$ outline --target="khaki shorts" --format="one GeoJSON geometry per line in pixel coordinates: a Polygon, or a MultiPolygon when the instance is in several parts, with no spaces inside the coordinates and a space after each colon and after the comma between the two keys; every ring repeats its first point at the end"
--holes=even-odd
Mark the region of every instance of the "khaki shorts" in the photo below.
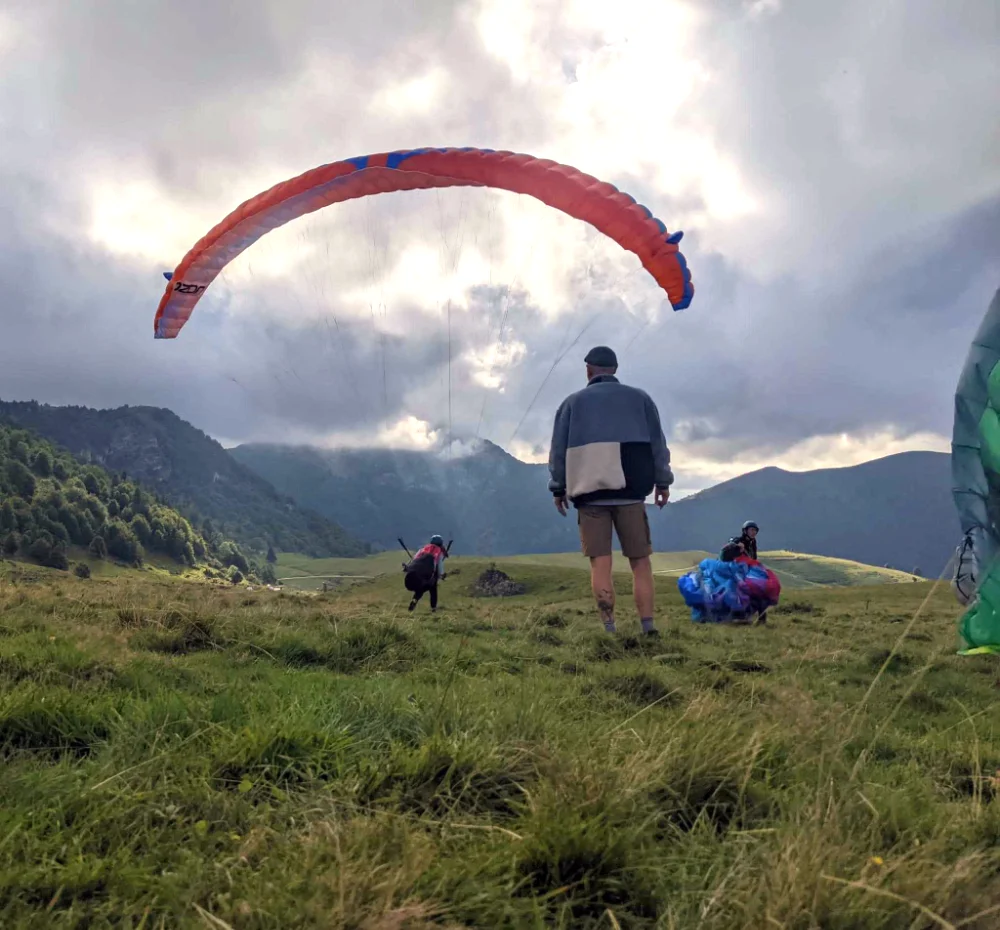
{"type": "Polygon", "coordinates": [[[646,558],[652,554],[651,536],[646,508],[643,502],[632,504],[607,506],[585,505],[578,508],[578,521],[583,554],[589,558],[612,555],[612,526],[618,536],[623,555],[630,559],[646,558]]]}

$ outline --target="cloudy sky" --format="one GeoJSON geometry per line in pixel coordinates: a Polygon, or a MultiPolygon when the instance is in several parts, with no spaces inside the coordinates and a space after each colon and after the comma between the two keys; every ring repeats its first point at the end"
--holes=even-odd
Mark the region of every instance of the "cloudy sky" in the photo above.
{"type": "Polygon", "coordinates": [[[254,440],[424,446],[489,438],[525,459],[545,456],[553,408],[582,381],[582,356],[591,344],[609,343],[619,351],[622,379],[649,389],[661,408],[682,492],[770,463],[798,469],[852,463],[908,448],[947,449],[954,386],[970,340],[1000,280],[1000,9],[993,0],[699,0],[239,0],[0,0],[0,398],[101,406],[162,404],[226,443],[254,440]],[[153,341],[152,320],[168,271],[209,227],[250,196],[306,169],[350,156],[427,145],[468,145],[527,152],[573,165],[632,192],[672,229],[681,229],[697,292],[691,309],[675,314],[636,258],[588,227],[522,196],[481,190],[389,194],[334,207],[276,231],[246,252],[214,285],[176,341],[153,341]]]}

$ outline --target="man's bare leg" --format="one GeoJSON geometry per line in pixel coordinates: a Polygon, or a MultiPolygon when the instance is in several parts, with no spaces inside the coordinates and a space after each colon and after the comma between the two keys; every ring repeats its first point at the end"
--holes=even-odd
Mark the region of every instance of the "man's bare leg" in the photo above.
{"type": "Polygon", "coordinates": [[[599,612],[607,632],[615,632],[614,610],[615,606],[615,595],[612,574],[612,555],[591,558],[591,573],[592,589],[599,612]]]}
{"type": "Polygon", "coordinates": [[[629,559],[633,575],[635,603],[644,633],[654,633],[654,584],[651,560],[648,556],[643,558],[629,559]]]}

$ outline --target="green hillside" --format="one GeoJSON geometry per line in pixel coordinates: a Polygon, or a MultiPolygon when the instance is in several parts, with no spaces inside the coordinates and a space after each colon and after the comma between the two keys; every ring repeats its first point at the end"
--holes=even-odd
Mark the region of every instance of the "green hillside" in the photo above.
{"type": "Polygon", "coordinates": [[[797,587],[816,585],[848,586],[878,584],[912,583],[923,579],[910,573],[889,568],[877,567],[843,559],[782,551],[760,553],[760,557],[780,578],[784,586],[797,587]]]}
{"type": "Polygon", "coordinates": [[[315,558],[295,553],[279,553],[275,568],[278,580],[289,587],[307,590],[320,588],[324,581],[330,582],[342,578],[369,578],[383,574],[400,572],[402,562],[407,559],[402,550],[384,552],[364,558],[315,558]]]}
{"type": "Polygon", "coordinates": [[[181,512],[195,528],[209,537],[217,533],[236,541],[243,548],[264,555],[269,545],[281,550],[306,552],[314,556],[359,556],[370,550],[330,520],[297,505],[292,499],[277,492],[270,482],[236,462],[219,443],[166,409],[126,406],[110,410],[0,401],[0,421],[29,429],[73,453],[80,460],[93,463],[113,473],[125,473],[181,512]]]}
{"type": "MultiPolygon", "coordinates": [[[[578,552],[528,555],[505,557],[500,561],[513,565],[522,564],[533,564],[542,566],[561,567],[589,570],[589,561],[578,552]]],[[[707,552],[691,551],[689,552],[654,553],[652,559],[654,572],[661,573],[683,572],[689,569],[708,556],[707,552]]],[[[630,573],[629,563],[618,550],[614,555],[614,570],[619,573],[630,573]]]]}
{"type": "Polygon", "coordinates": [[[32,432],[0,424],[0,552],[5,558],[26,560],[66,571],[74,558],[80,571],[114,576],[117,570],[100,564],[111,562],[119,566],[162,565],[187,568],[206,563],[211,571],[229,570],[233,581],[249,575],[272,581],[274,575],[270,566],[259,566],[246,557],[234,543],[218,535],[208,539],[192,527],[187,519],[136,482],[108,472],[93,463],[85,465],[32,432]]]}
{"type": "Polygon", "coordinates": [[[528,594],[501,601],[469,597],[469,583],[489,562],[467,559],[447,586],[439,613],[406,614],[407,594],[392,575],[322,594],[221,589],[133,572],[119,579],[83,581],[50,569],[8,565],[0,575],[0,907],[5,930],[91,927],[343,930],[452,930],[510,928],[730,930],[756,927],[994,930],[1000,909],[1000,750],[995,723],[996,659],[955,656],[955,601],[927,583],[803,589],[765,628],[692,625],[670,576],[657,576],[659,640],[639,639],[625,610],[617,637],[599,630],[585,571],[515,563],[528,594]]]}
{"type": "MultiPolygon", "coordinates": [[[[779,577],[785,590],[827,585],[849,586],[912,582],[917,579],[911,574],[840,559],[781,551],[761,553],[761,558],[779,577]]],[[[406,556],[400,549],[360,559],[315,559],[300,555],[280,553],[277,564],[277,576],[287,587],[305,590],[321,589],[323,584],[388,574],[397,575],[406,556]]],[[[500,568],[510,572],[529,566],[587,571],[590,565],[579,552],[498,557],[495,561],[500,568]]],[[[712,555],[702,551],[653,553],[654,572],[663,576],[676,577],[695,568],[700,561],[712,555]]],[[[616,574],[628,576],[630,569],[627,560],[618,552],[613,563],[616,574]]],[[[449,561],[449,570],[462,569],[469,561],[468,557],[456,556],[449,561]]]]}

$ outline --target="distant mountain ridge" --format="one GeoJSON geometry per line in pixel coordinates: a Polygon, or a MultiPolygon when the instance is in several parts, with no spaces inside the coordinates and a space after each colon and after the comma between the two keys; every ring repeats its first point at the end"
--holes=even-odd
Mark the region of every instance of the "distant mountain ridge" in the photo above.
{"type": "Polygon", "coordinates": [[[950,455],[934,452],[904,452],[854,466],[793,473],[772,467],[752,472],[702,491],[667,508],[662,519],[652,519],[654,542],[658,549],[691,548],[718,549],[720,539],[738,533],[743,521],[750,518],[761,524],[761,545],[768,549],[781,549],[849,559],[873,565],[887,565],[907,572],[918,568],[926,576],[937,576],[944,570],[960,538],[960,528],[951,495],[950,455]]]}
{"type": "Polygon", "coordinates": [[[499,555],[533,552],[565,551],[577,545],[576,525],[557,517],[542,467],[519,461],[494,444],[483,441],[477,453],[451,459],[434,453],[400,450],[324,450],[311,447],[262,444],[241,445],[229,451],[238,461],[261,475],[304,506],[335,518],[347,531],[382,548],[396,548],[398,536],[411,543],[437,533],[460,540],[460,550],[466,554],[499,555]]]}
{"type": "MultiPolygon", "coordinates": [[[[350,532],[383,547],[393,547],[397,536],[418,540],[436,531],[460,539],[459,550],[471,554],[501,555],[569,551],[578,547],[576,520],[558,517],[547,489],[547,467],[521,462],[486,441],[477,453],[452,460],[430,453],[380,450],[337,450],[254,444],[232,448],[233,456],[303,504],[338,521],[350,532]]],[[[936,575],[944,569],[958,540],[959,529],[951,498],[950,455],[932,452],[908,452],[850,467],[796,473],[768,467],[727,481],[649,514],[653,541],[657,551],[702,549],[716,552],[747,518],[762,524],[762,547],[805,552],[936,575]]]]}
{"type": "MultiPolygon", "coordinates": [[[[277,549],[317,556],[357,556],[373,548],[394,548],[400,535],[412,545],[435,532],[456,539],[458,551],[466,554],[503,555],[572,551],[578,548],[576,519],[558,517],[547,489],[547,467],[520,461],[490,442],[481,442],[473,454],[451,458],[437,453],[382,449],[342,450],[251,444],[228,450],[165,408],[125,407],[109,410],[0,402],[0,419],[35,431],[83,459],[135,478],[180,510],[199,531],[217,531],[258,552],[273,544],[277,549]]],[[[950,456],[941,453],[912,451],[851,467],[796,473],[768,467],[725,482],[650,514],[652,538],[657,551],[718,550],[748,517],[761,523],[764,549],[786,549],[937,575],[944,569],[958,540],[959,529],[951,498],[950,456]]]]}
{"type": "Polygon", "coordinates": [[[73,453],[79,460],[95,462],[113,472],[123,472],[159,494],[202,530],[208,525],[255,551],[266,551],[267,546],[319,556],[351,556],[364,554],[369,548],[324,516],[306,511],[290,497],[281,494],[264,478],[240,464],[219,443],[164,408],[126,406],[103,410],[75,406],[59,407],[30,402],[0,402],[0,420],[32,430],[73,453]]]}

